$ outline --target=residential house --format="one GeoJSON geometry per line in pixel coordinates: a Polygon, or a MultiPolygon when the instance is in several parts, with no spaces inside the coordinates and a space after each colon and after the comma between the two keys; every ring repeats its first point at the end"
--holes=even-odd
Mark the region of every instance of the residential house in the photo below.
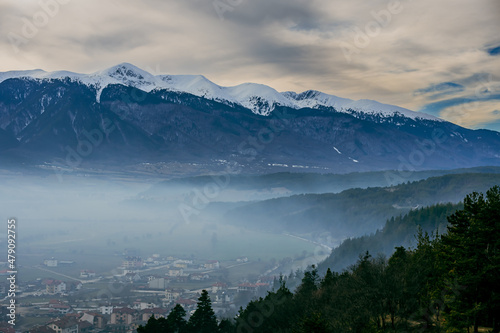
{"type": "Polygon", "coordinates": [[[78,321],[76,318],[72,317],[64,317],[53,321],[46,325],[49,328],[55,331],[55,333],[79,333],[79,328],[78,321]]]}
{"type": "Polygon", "coordinates": [[[145,309],[141,311],[141,315],[140,319],[143,321],[147,322],[151,317],[152,316],[156,319],[162,318],[166,318],[168,315],[170,311],[168,309],[162,308],[154,308],[150,309],[145,309]]]}
{"type": "Polygon", "coordinates": [[[71,281],[66,283],[66,290],[67,292],[72,291],[76,291],[81,289],[83,285],[80,281],[71,281]]]}
{"type": "Polygon", "coordinates": [[[194,281],[200,281],[209,279],[211,277],[208,274],[204,273],[194,273],[189,275],[189,280],[194,281]]]}
{"type": "Polygon", "coordinates": [[[185,269],[189,266],[186,263],[182,262],[176,262],[178,263],[174,263],[174,267],[177,268],[185,269]]]}
{"type": "Polygon", "coordinates": [[[101,314],[106,315],[111,315],[113,311],[114,307],[113,305],[101,305],[99,308],[101,314]]]}
{"type": "Polygon", "coordinates": [[[169,269],[168,274],[168,276],[173,277],[177,277],[182,275],[183,274],[183,270],[181,269],[171,268],[173,269],[169,269]]]}
{"type": "Polygon", "coordinates": [[[212,284],[211,289],[212,293],[217,293],[215,292],[226,290],[227,288],[227,284],[221,282],[217,282],[217,283],[212,284]]]}
{"type": "Polygon", "coordinates": [[[175,303],[181,305],[187,313],[191,313],[190,312],[195,310],[197,305],[197,301],[190,299],[189,299],[180,298],[176,300],[175,303]]]}
{"type": "Polygon", "coordinates": [[[137,311],[133,309],[125,307],[121,308],[114,308],[112,313],[111,316],[110,323],[113,324],[124,324],[129,325],[131,324],[137,319],[138,315],[137,311]]]}
{"type": "Polygon", "coordinates": [[[91,324],[96,328],[97,328],[101,329],[105,327],[107,323],[107,321],[106,317],[101,314],[94,312],[84,312],[84,313],[80,319],[79,318],[80,322],[87,322],[91,324]]]}
{"type": "Polygon", "coordinates": [[[45,259],[44,261],[44,265],[48,267],[57,267],[58,265],[58,260],[54,258],[50,258],[52,259],[45,259]]]}
{"type": "Polygon", "coordinates": [[[163,276],[157,275],[148,275],[147,277],[147,281],[149,282],[153,280],[161,278],[163,276]]]}
{"type": "Polygon", "coordinates": [[[64,302],[59,300],[53,299],[54,300],[50,300],[48,306],[51,311],[57,312],[61,314],[66,314],[72,311],[72,309],[70,305],[64,302]]]}
{"type": "Polygon", "coordinates": [[[244,292],[248,291],[249,292],[256,293],[258,288],[259,287],[255,284],[247,283],[242,283],[238,285],[238,292],[244,292]]]}
{"type": "Polygon", "coordinates": [[[218,269],[220,268],[220,264],[219,261],[215,260],[208,260],[204,265],[205,269],[218,269]]]}
{"type": "Polygon", "coordinates": [[[80,278],[87,279],[93,278],[97,275],[96,274],[93,270],[81,270],[80,274],[80,278]]]}
{"type": "Polygon", "coordinates": [[[133,269],[142,268],[144,265],[142,258],[135,256],[132,257],[128,256],[127,258],[126,256],[122,264],[122,265],[124,268],[125,269],[133,269]]]}
{"type": "Polygon", "coordinates": [[[210,297],[214,305],[215,304],[226,304],[232,302],[233,300],[232,294],[227,292],[228,291],[219,291],[211,294],[210,297]]]}
{"type": "Polygon", "coordinates": [[[131,273],[127,273],[124,275],[124,279],[125,281],[135,283],[133,282],[138,282],[142,279],[140,275],[138,273],[134,273],[130,272],[131,273]]]}
{"type": "Polygon", "coordinates": [[[80,321],[78,327],[79,325],[79,333],[88,333],[95,332],[95,326],[90,323],[86,321],[80,321]]]}
{"type": "Polygon", "coordinates": [[[133,309],[140,310],[148,309],[152,309],[157,307],[157,305],[151,302],[147,302],[135,301],[133,305],[133,309]]]}
{"type": "Polygon", "coordinates": [[[171,288],[167,288],[165,291],[165,297],[167,301],[171,302],[176,300],[183,294],[183,290],[175,289],[171,288]]]}
{"type": "Polygon", "coordinates": [[[46,280],[45,282],[46,288],[46,292],[50,294],[53,294],[62,293],[66,291],[66,283],[62,281],[58,280],[54,280],[50,279],[52,280],[46,280]]]}

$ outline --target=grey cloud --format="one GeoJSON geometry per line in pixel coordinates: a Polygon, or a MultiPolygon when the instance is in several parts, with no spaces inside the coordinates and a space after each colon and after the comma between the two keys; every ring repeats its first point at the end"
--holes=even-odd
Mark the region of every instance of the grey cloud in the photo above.
{"type": "Polygon", "coordinates": [[[492,73],[486,73],[482,72],[484,73],[475,73],[469,76],[459,79],[455,80],[456,83],[461,85],[468,86],[476,86],[480,84],[482,84],[496,82],[500,81],[500,76],[495,75],[492,73]]]}
{"type": "MultiPolygon", "coordinates": [[[[405,10],[393,17],[391,23],[370,39],[370,46],[359,49],[351,62],[347,62],[339,45],[340,41],[353,44],[352,28],[364,29],[367,23],[374,20],[370,12],[383,10],[389,3],[385,0],[370,1],[354,0],[349,2],[320,0],[263,0],[219,1],[229,5],[231,10],[224,13],[224,20],[220,20],[212,0],[130,0],[108,1],[86,0],[81,2],[73,1],[35,38],[25,48],[26,60],[9,53],[0,54],[2,70],[25,68],[63,69],[92,72],[124,61],[133,63],[141,67],[160,67],[162,73],[181,74],[204,74],[215,82],[230,85],[251,81],[270,85],[279,90],[315,89],[350,98],[369,98],[416,109],[432,100],[447,99],[451,93],[461,93],[459,87],[427,92],[432,83],[450,82],[469,89],[487,82],[499,83],[500,79],[492,74],[498,67],[499,56],[488,56],[487,50],[499,46],[497,34],[499,22],[492,16],[494,0],[478,0],[477,5],[464,0],[447,0],[443,3],[402,1],[405,10]],[[454,5],[454,12],[449,11],[449,5],[454,5]]],[[[24,10],[18,1],[7,0],[0,3],[0,27],[4,34],[38,5],[24,10]]],[[[4,39],[2,48],[10,47],[4,39]]]]}
{"type": "Polygon", "coordinates": [[[429,94],[429,93],[450,94],[463,91],[465,89],[462,85],[452,82],[441,82],[443,83],[435,84],[431,85],[425,88],[419,89],[414,92],[414,96],[429,94]]]}
{"type": "Polygon", "coordinates": [[[100,52],[115,52],[126,51],[141,46],[146,45],[150,42],[148,36],[140,31],[133,30],[135,31],[123,31],[110,35],[91,35],[85,38],[85,40],[79,42],[84,50],[89,54],[94,54],[97,50],[100,52]]]}

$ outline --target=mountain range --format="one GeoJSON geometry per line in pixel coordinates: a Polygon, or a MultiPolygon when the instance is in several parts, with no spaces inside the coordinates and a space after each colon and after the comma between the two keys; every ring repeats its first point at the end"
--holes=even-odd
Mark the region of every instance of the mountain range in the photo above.
{"type": "Polygon", "coordinates": [[[185,172],[199,173],[228,170],[255,173],[283,171],[308,171],[342,173],[356,171],[399,170],[399,175],[418,170],[500,165],[500,133],[488,130],[470,130],[426,114],[370,100],[351,100],[311,90],[300,93],[282,92],[261,84],[246,83],[232,87],[221,87],[200,75],[153,75],[130,64],[125,63],[91,74],[81,74],[64,71],[46,72],[42,70],[0,72],[0,163],[7,165],[35,165],[71,169],[126,167],[135,170],[169,173],[175,169],[185,172]]]}

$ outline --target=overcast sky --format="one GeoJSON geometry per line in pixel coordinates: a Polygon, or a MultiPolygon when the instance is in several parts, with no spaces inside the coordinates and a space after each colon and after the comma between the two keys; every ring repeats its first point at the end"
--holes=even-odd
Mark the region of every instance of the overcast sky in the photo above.
{"type": "Polygon", "coordinates": [[[344,1],[322,0],[40,0],[0,0],[0,71],[19,69],[69,70],[88,74],[124,62],[129,62],[154,74],[202,74],[219,85],[229,86],[247,82],[263,83],[281,91],[301,91],[313,89],[343,97],[357,99],[367,98],[433,114],[466,127],[500,129],[500,2],[496,0],[405,0],[401,1],[357,0],[344,1]]]}

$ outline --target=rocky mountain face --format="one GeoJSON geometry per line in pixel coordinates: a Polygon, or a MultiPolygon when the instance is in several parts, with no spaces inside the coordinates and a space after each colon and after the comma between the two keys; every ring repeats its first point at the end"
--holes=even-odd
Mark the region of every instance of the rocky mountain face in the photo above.
{"type": "Polygon", "coordinates": [[[373,101],[353,101],[317,92],[279,93],[266,86],[251,84],[227,88],[219,87],[202,77],[151,76],[132,67],[120,65],[109,70],[89,75],[62,72],[48,73],[41,71],[0,73],[0,162],[5,163],[45,164],[71,168],[106,166],[150,165],[175,162],[214,171],[237,167],[246,172],[307,171],[340,173],[353,171],[398,170],[402,174],[413,170],[457,168],[500,164],[500,133],[487,130],[470,130],[427,115],[373,101]]]}

